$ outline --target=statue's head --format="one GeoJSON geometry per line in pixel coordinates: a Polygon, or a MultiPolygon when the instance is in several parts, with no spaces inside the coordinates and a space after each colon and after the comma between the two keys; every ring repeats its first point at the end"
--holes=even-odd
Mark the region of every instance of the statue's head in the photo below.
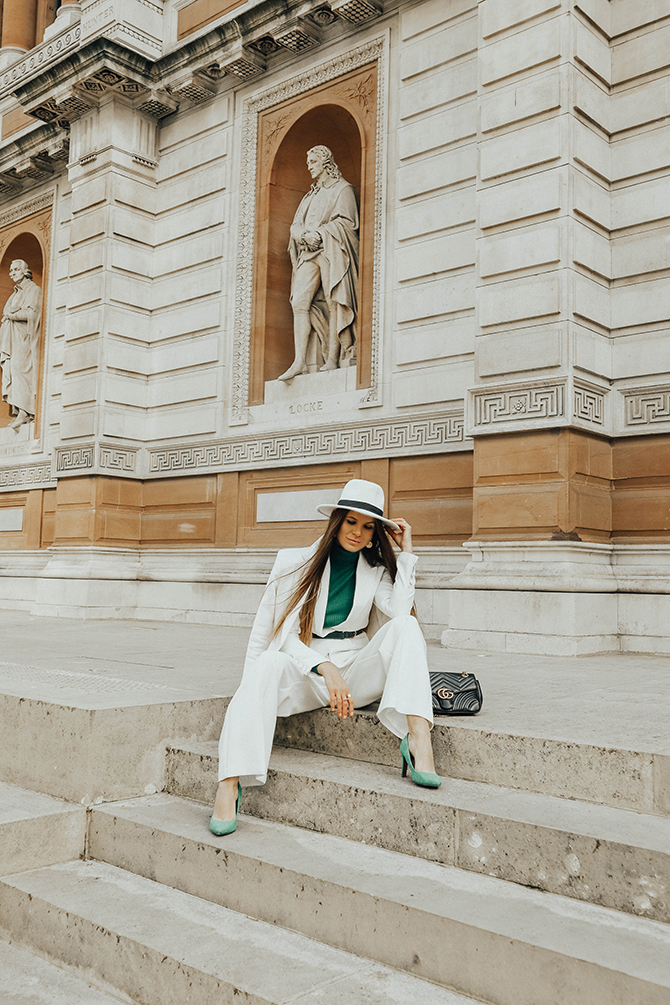
{"type": "Polygon", "coordinates": [[[33,274],[27,263],[23,260],[15,260],[10,263],[9,274],[13,282],[18,282],[24,277],[32,280],[33,274]]]}
{"type": "Polygon", "coordinates": [[[319,162],[321,170],[325,169],[326,173],[333,179],[338,180],[342,177],[341,173],[335,161],[332,153],[330,149],[324,145],[318,145],[311,148],[307,151],[308,167],[311,161],[315,163],[319,162]]]}

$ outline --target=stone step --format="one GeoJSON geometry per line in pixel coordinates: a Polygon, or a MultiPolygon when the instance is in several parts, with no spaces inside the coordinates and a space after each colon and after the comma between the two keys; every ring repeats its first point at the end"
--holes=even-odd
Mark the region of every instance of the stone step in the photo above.
{"type": "Polygon", "coordinates": [[[92,857],[270,923],[307,934],[315,939],[496,1005],[663,1005],[670,1003],[670,926],[417,858],[336,837],[242,815],[236,834],[214,839],[207,829],[209,807],[164,794],[92,808],[89,851],[92,857]]]}
{"type": "MultiPolygon", "coordinates": [[[[316,942],[300,934],[275,927],[105,863],[77,861],[20,874],[0,880],[0,923],[16,938],[63,964],[80,968],[143,1005],[224,1005],[243,1002],[249,1005],[284,1005],[294,1001],[307,1005],[415,1005],[473,1005],[473,1001],[416,978],[316,942]]],[[[97,1005],[98,999],[92,996],[86,1005],[97,1005]]]]}
{"type": "Polygon", "coordinates": [[[119,1005],[120,1001],[128,1003],[132,1000],[101,989],[82,977],[61,968],[15,945],[0,940],[0,1004],[5,1005],[119,1005]]]}
{"type": "Polygon", "coordinates": [[[76,805],[45,795],[0,782],[0,875],[10,874],[41,866],[69,860],[83,855],[85,845],[86,811],[84,806],[76,805]]]}
{"type": "MultiPolygon", "coordinates": [[[[432,734],[436,768],[441,775],[483,782],[670,817],[670,755],[609,743],[601,745],[575,740],[557,738],[548,731],[486,729],[483,717],[438,719],[432,734]]],[[[398,741],[377,719],[372,709],[357,710],[353,718],[341,721],[327,708],[278,719],[274,741],[276,745],[387,765],[400,765],[398,741]]],[[[565,723],[560,735],[569,737],[569,723],[565,723]]]]}
{"type": "MultiPolygon", "coordinates": [[[[402,778],[399,769],[302,751],[274,748],[266,786],[244,788],[243,809],[247,814],[392,850],[664,922],[670,922],[670,819],[447,777],[439,790],[423,789],[402,778]]],[[[217,744],[206,743],[174,746],[168,750],[168,792],[211,805],[217,782],[217,744]]]]}

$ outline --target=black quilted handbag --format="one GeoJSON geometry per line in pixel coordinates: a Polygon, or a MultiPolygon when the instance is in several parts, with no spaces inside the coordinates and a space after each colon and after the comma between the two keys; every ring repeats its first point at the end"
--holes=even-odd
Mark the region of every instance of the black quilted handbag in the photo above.
{"type": "Polygon", "coordinates": [[[465,672],[459,673],[436,672],[430,672],[433,715],[475,715],[482,709],[483,697],[480,684],[474,674],[465,672]]]}

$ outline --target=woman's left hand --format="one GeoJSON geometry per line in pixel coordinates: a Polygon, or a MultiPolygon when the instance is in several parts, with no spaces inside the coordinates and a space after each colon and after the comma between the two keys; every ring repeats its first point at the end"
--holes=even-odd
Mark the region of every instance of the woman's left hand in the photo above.
{"type": "Polygon", "coordinates": [[[387,528],[389,535],[402,552],[412,553],[412,546],[411,527],[405,519],[401,518],[393,518],[395,523],[399,526],[400,530],[398,533],[390,529],[392,528],[387,528]]]}

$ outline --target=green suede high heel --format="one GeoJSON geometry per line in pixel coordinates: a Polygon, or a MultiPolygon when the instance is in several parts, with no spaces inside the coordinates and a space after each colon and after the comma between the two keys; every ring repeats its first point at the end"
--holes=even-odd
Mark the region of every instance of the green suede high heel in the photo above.
{"type": "Polygon", "coordinates": [[[235,832],[237,825],[237,819],[241,798],[241,786],[238,781],[238,796],[236,801],[235,818],[231,820],[219,820],[210,816],[209,826],[211,833],[217,836],[222,836],[235,832]]]}
{"type": "Polygon", "coordinates": [[[410,771],[412,781],[416,784],[420,786],[432,788],[437,788],[441,786],[441,781],[438,775],[432,772],[420,772],[414,768],[413,759],[409,749],[408,738],[410,734],[406,734],[405,738],[401,741],[400,750],[403,760],[402,773],[402,777],[406,777],[408,766],[410,771]]]}

